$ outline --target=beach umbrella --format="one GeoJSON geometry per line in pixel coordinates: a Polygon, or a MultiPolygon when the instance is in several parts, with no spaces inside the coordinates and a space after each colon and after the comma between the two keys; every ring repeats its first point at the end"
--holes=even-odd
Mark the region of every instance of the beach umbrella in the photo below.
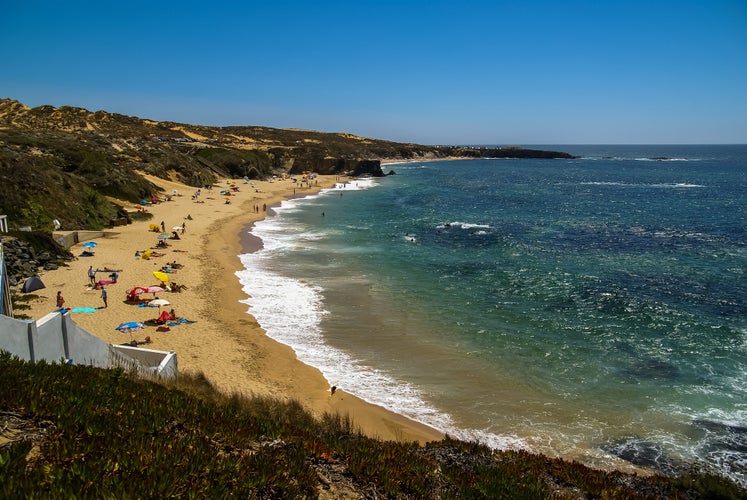
{"type": "Polygon", "coordinates": [[[125,323],[122,323],[115,329],[121,332],[130,334],[130,338],[132,341],[132,332],[141,330],[146,326],[142,323],[138,322],[129,322],[125,323]]]}
{"type": "Polygon", "coordinates": [[[131,333],[131,332],[143,329],[146,326],[142,323],[132,321],[134,322],[128,322],[120,324],[116,329],[116,330],[127,333],[131,333]]]}
{"type": "Polygon", "coordinates": [[[170,302],[165,299],[154,299],[147,304],[150,306],[158,306],[160,310],[161,305],[162,306],[166,306],[170,305],[170,302]]]}
{"type": "Polygon", "coordinates": [[[167,234],[162,234],[164,233],[158,235],[157,239],[161,240],[170,238],[171,237],[167,234]]]}
{"type": "Polygon", "coordinates": [[[152,293],[154,294],[159,292],[163,292],[164,290],[162,287],[158,286],[148,286],[146,290],[147,293],[152,293]]]}
{"type": "Polygon", "coordinates": [[[89,248],[95,248],[97,245],[97,243],[93,241],[88,241],[84,243],[81,246],[89,248]]]}
{"type": "Polygon", "coordinates": [[[139,286],[125,292],[129,295],[139,294],[148,292],[148,289],[145,287],[139,287],[139,286]]]}
{"type": "Polygon", "coordinates": [[[168,283],[170,279],[169,278],[168,274],[163,272],[157,271],[153,271],[153,274],[155,278],[164,283],[168,283]]]}
{"type": "Polygon", "coordinates": [[[173,230],[178,231],[176,230],[181,230],[184,228],[181,226],[173,226],[172,229],[173,230]]]}

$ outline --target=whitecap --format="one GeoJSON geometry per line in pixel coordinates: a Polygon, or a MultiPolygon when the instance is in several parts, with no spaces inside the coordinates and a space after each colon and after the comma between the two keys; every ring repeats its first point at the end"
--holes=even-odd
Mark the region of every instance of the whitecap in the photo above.
{"type": "Polygon", "coordinates": [[[438,225],[436,229],[444,229],[452,227],[456,227],[464,229],[489,229],[492,227],[488,224],[481,224],[455,221],[453,222],[449,222],[438,225]]]}

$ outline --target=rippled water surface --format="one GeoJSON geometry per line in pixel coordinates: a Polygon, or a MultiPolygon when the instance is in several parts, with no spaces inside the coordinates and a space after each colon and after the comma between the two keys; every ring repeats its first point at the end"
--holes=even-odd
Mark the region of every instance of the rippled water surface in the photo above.
{"type": "Polygon", "coordinates": [[[495,446],[521,446],[598,465],[617,465],[622,460],[672,473],[692,460],[744,482],[747,463],[747,238],[747,146],[566,146],[553,146],[579,156],[573,160],[479,160],[398,164],[387,167],[398,174],[379,180],[361,180],[309,199],[286,201],[276,215],[256,225],[253,232],[265,240],[264,250],[241,257],[247,269],[238,273],[250,296],[251,311],[271,336],[294,347],[304,361],[320,368],[331,383],[456,436],[483,440],[495,446]]]}

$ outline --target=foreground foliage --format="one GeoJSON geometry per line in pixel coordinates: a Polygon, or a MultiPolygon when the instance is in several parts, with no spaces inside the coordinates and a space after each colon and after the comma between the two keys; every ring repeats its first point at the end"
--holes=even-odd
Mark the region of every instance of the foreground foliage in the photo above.
{"type": "Polygon", "coordinates": [[[581,465],[516,451],[495,453],[481,445],[446,439],[422,447],[414,443],[384,442],[367,438],[356,432],[348,419],[327,416],[318,422],[297,404],[256,397],[225,396],[216,392],[203,377],[180,376],[177,383],[165,385],[133,378],[120,370],[103,370],[82,366],[23,362],[2,352],[0,359],[0,498],[158,498],[171,497],[222,498],[233,496],[241,498],[353,497],[388,498],[738,498],[746,493],[732,483],[715,477],[697,476],[676,479],[648,478],[591,470],[581,465]]]}

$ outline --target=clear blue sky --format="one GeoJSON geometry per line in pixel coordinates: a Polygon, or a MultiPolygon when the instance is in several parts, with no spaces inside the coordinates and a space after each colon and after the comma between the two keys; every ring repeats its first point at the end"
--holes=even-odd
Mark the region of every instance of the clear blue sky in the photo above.
{"type": "Polygon", "coordinates": [[[393,1],[150,1],[3,1],[0,18],[0,95],[30,105],[68,105],[154,119],[206,125],[257,125],[350,133],[389,140],[435,144],[747,143],[747,0],[639,0],[393,1]]]}

